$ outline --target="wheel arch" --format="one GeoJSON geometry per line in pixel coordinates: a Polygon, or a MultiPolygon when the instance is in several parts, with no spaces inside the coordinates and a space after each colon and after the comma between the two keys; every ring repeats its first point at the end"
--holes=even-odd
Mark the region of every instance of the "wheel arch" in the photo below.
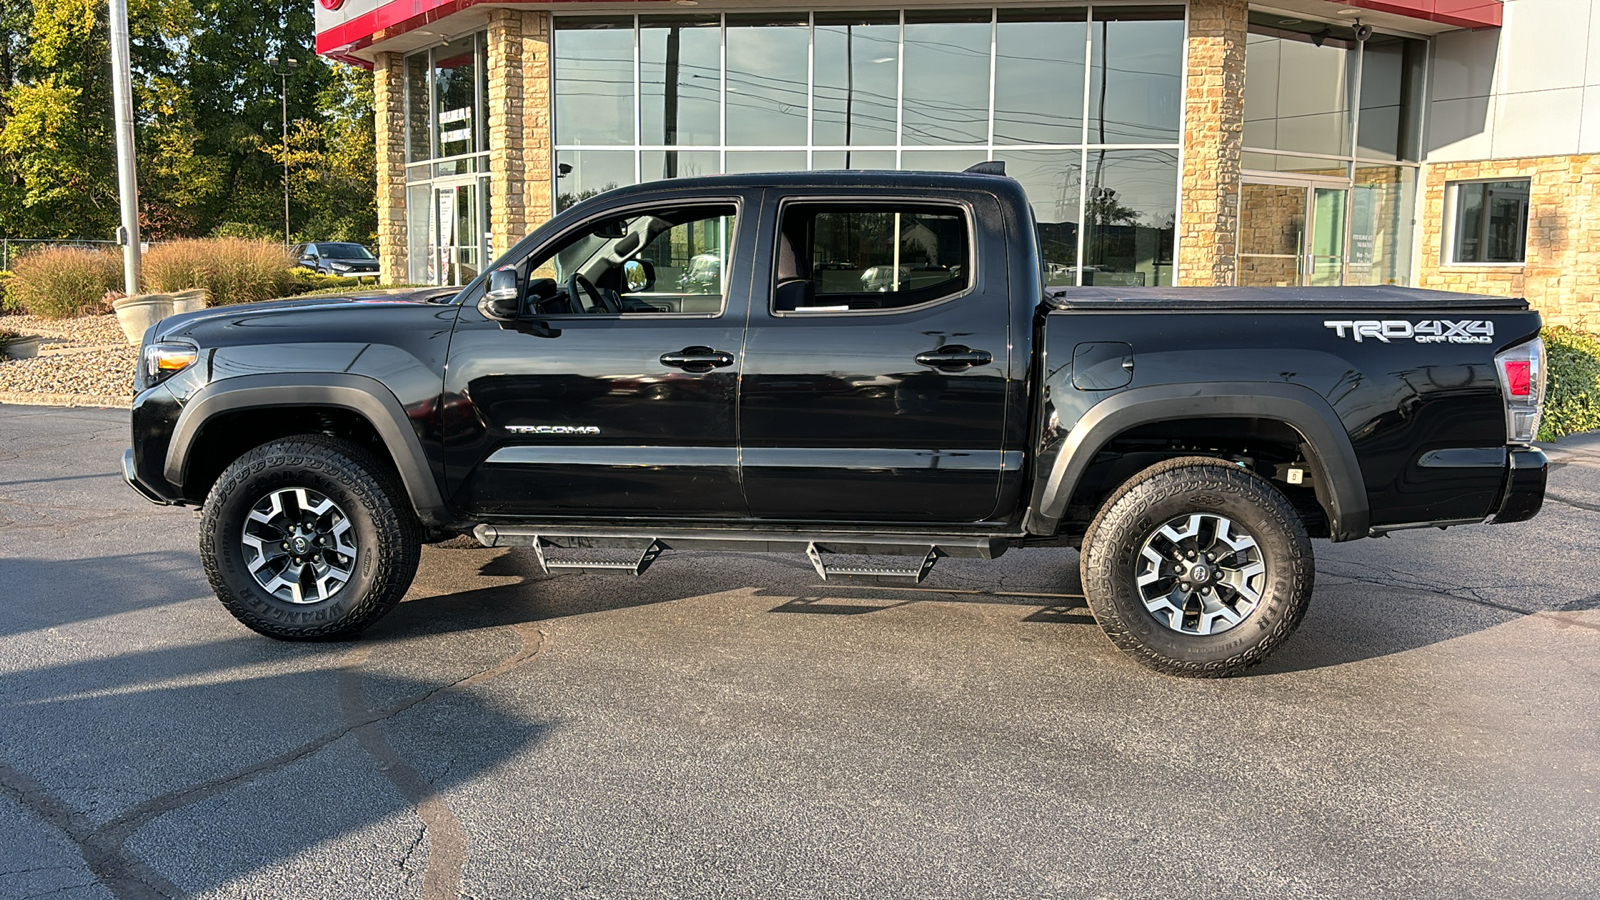
{"type": "MultiPolygon", "coordinates": [[[[397,474],[420,521],[427,525],[441,525],[449,520],[448,510],[419,438],[398,399],[382,383],[370,377],[345,373],[299,373],[241,376],[210,383],[201,389],[186,403],[175,426],[164,463],[163,476],[187,496],[196,493],[195,477],[207,471],[213,477],[232,460],[206,460],[204,448],[218,446],[214,426],[246,421],[248,414],[274,409],[295,411],[297,415],[324,412],[366,427],[397,474]]],[[[247,428],[241,433],[233,433],[223,446],[249,445],[245,450],[271,439],[307,432],[307,428],[247,428]]]]}
{"type": "Polygon", "coordinates": [[[1337,542],[1366,536],[1370,515],[1363,476],[1348,434],[1328,403],[1308,387],[1289,383],[1219,382],[1163,385],[1131,389],[1102,400],[1087,411],[1060,442],[1049,472],[1039,472],[1025,526],[1028,532],[1039,535],[1055,535],[1080,484],[1099,453],[1135,429],[1160,423],[1226,419],[1248,419],[1278,423],[1298,434],[1304,446],[1316,498],[1328,520],[1330,537],[1337,542]]]}

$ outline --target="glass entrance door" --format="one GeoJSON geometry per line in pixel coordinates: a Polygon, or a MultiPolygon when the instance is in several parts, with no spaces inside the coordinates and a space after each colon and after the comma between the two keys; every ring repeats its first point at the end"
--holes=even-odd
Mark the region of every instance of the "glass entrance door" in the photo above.
{"type": "Polygon", "coordinates": [[[1238,282],[1240,286],[1323,286],[1343,284],[1346,261],[1346,221],[1349,190],[1345,187],[1286,178],[1267,180],[1246,180],[1242,185],[1238,248],[1238,282]]]}
{"type": "Polygon", "coordinates": [[[435,275],[436,283],[443,285],[464,285],[477,276],[481,270],[486,241],[484,236],[486,230],[485,199],[479,183],[475,180],[442,184],[435,182],[434,191],[433,264],[430,268],[435,275]]]}

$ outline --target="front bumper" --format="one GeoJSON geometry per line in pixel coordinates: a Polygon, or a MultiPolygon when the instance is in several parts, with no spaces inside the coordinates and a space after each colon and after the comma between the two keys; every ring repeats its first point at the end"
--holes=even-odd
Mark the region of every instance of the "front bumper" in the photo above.
{"type": "Polygon", "coordinates": [[[1544,453],[1537,449],[1512,449],[1509,455],[1509,467],[1506,484],[1500,505],[1491,522],[1496,523],[1522,522],[1530,519],[1541,509],[1545,491],[1548,468],[1548,461],[1544,453]]]}
{"type": "Polygon", "coordinates": [[[124,452],[122,458],[122,470],[125,481],[138,493],[153,503],[164,506],[177,505],[183,505],[183,501],[164,497],[139,479],[133,449],[128,447],[124,452]]]}

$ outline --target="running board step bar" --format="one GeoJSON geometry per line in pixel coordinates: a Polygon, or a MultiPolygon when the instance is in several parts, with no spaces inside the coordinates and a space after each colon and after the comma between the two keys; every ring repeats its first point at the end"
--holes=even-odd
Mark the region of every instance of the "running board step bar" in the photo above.
{"type": "Polygon", "coordinates": [[[918,584],[925,578],[941,556],[992,559],[1002,555],[1010,545],[1011,537],[988,535],[926,535],[853,532],[806,533],[797,531],[769,532],[721,530],[622,531],[596,527],[543,528],[480,524],[472,531],[484,547],[519,547],[533,549],[543,572],[570,571],[630,572],[639,576],[666,550],[716,550],[752,552],[792,552],[805,554],[822,579],[918,584]],[[918,561],[910,567],[828,564],[829,556],[908,556],[918,561]],[[598,558],[598,554],[580,552],[601,549],[630,551],[639,554],[635,561],[598,558]]]}

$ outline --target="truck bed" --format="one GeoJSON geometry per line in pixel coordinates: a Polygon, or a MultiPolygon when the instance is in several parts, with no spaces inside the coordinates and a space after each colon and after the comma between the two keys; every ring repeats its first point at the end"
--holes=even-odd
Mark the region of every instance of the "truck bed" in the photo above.
{"type": "Polygon", "coordinates": [[[1392,311],[1520,311],[1529,309],[1526,299],[1483,295],[1473,295],[1405,287],[1381,285],[1375,286],[1249,288],[1245,287],[1046,287],[1044,302],[1051,309],[1081,311],[1089,310],[1126,312],[1182,310],[1187,312],[1280,310],[1309,311],[1320,309],[1392,311]]]}

